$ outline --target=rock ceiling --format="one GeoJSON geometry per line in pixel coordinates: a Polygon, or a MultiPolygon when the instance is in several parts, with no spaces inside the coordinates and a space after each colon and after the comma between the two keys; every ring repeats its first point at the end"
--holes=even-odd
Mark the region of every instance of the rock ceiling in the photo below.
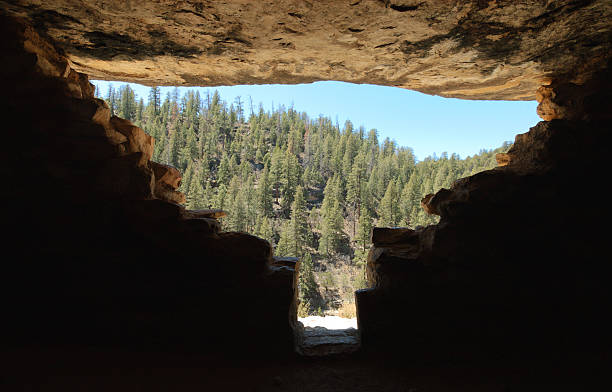
{"type": "Polygon", "coordinates": [[[608,0],[559,1],[531,0],[514,1],[388,0],[303,1],[293,0],[258,1],[246,0],[209,1],[147,0],[18,0],[0,2],[4,12],[22,17],[51,38],[65,51],[76,70],[89,74],[92,79],[120,80],[150,85],[195,85],[202,86],[280,83],[306,83],[321,80],[334,80],[395,86],[448,97],[475,99],[533,100],[537,87],[559,77],[579,83],[608,62],[611,45],[612,3],[608,0]]]}

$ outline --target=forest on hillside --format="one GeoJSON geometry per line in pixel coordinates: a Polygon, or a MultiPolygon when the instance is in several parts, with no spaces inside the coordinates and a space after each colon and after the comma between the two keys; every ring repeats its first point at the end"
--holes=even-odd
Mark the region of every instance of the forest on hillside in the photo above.
{"type": "Polygon", "coordinates": [[[437,217],[426,214],[419,204],[423,196],[451,185],[454,180],[496,167],[495,154],[509,150],[508,142],[494,150],[481,150],[479,154],[462,159],[458,155],[445,153],[417,161],[411,148],[398,145],[387,137],[380,142],[377,130],[357,128],[349,121],[340,126],[327,117],[312,118],[290,107],[279,106],[266,112],[261,104],[256,108],[238,98],[231,103],[224,102],[216,91],[202,96],[193,89],[181,95],[176,88],[162,99],[159,87],[152,87],[147,98],[138,98],[128,84],[116,89],[111,85],[105,95],[96,90],[97,95],[106,100],[113,114],[130,120],[155,138],[154,161],[174,166],[184,175],[180,189],[186,196],[188,209],[220,208],[228,213],[221,223],[225,231],[244,231],[266,239],[275,247],[274,255],[299,257],[302,261],[300,276],[300,315],[340,312],[343,316],[353,316],[353,291],[365,287],[364,269],[372,226],[405,226],[413,228],[436,223],[437,217]]]}

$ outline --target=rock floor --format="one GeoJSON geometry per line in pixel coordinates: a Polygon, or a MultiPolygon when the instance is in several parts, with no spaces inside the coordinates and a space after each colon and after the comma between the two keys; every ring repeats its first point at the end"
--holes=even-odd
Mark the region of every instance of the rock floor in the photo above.
{"type": "Polygon", "coordinates": [[[321,327],[305,327],[304,332],[304,337],[303,342],[300,348],[301,354],[308,356],[322,356],[340,354],[349,354],[357,351],[360,345],[359,340],[358,331],[352,328],[348,329],[331,330],[321,327]]]}
{"type": "Polygon", "coordinates": [[[319,357],[323,356],[343,354],[350,354],[356,352],[360,346],[359,334],[357,328],[357,322],[355,318],[349,319],[336,316],[310,316],[305,318],[300,318],[297,320],[304,325],[303,338],[302,343],[298,349],[300,353],[305,356],[319,357]]]}
{"type": "Polygon", "coordinates": [[[322,357],[295,357],[275,360],[265,359],[248,359],[237,356],[222,358],[192,354],[105,348],[63,347],[29,347],[13,348],[0,351],[0,388],[3,392],[22,391],[73,391],[104,392],[167,391],[185,392],[196,391],[285,392],[377,391],[433,392],[464,391],[468,392],[556,391],[612,390],[601,386],[610,382],[608,363],[600,357],[576,358],[569,362],[554,358],[544,361],[537,361],[527,358],[518,362],[451,362],[436,364],[405,362],[383,356],[372,357],[361,355],[322,357]]]}

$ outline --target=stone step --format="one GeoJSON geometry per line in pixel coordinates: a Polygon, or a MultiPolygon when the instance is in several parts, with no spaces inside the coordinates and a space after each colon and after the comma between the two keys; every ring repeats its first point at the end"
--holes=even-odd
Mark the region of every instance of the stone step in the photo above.
{"type": "Polygon", "coordinates": [[[185,219],[200,218],[209,218],[216,219],[224,217],[227,215],[226,212],[220,209],[201,209],[199,210],[186,210],[182,213],[185,219]]]}
{"type": "Polygon", "coordinates": [[[333,330],[322,327],[304,327],[303,338],[299,350],[303,356],[323,356],[354,353],[360,348],[359,331],[353,328],[337,330],[333,330]]]}
{"type": "Polygon", "coordinates": [[[298,262],[299,259],[295,257],[287,257],[273,256],[272,263],[272,265],[283,266],[294,268],[298,262]]]}

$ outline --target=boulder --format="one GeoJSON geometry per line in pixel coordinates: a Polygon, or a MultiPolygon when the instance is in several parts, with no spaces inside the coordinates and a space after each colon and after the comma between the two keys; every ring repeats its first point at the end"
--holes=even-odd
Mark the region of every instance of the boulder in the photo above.
{"type": "Polygon", "coordinates": [[[143,131],[142,129],[134,125],[128,120],[123,119],[113,115],[110,120],[110,124],[120,133],[124,135],[127,139],[126,148],[127,153],[132,153],[139,152],[143,153],[147,160],[151,160],[154,148],[154,139],[143,131]]]}
{"type": "Polygon", "coordinates": [[[179,204],[183,204],[186,202],[186,198],[184,194],[177,191],[180,185],[182,177],[179,171],[175,168],[171,166],[150,161],[150,166],[153,170],[155,174],[155,196],[160,199],[179,204]]]}

